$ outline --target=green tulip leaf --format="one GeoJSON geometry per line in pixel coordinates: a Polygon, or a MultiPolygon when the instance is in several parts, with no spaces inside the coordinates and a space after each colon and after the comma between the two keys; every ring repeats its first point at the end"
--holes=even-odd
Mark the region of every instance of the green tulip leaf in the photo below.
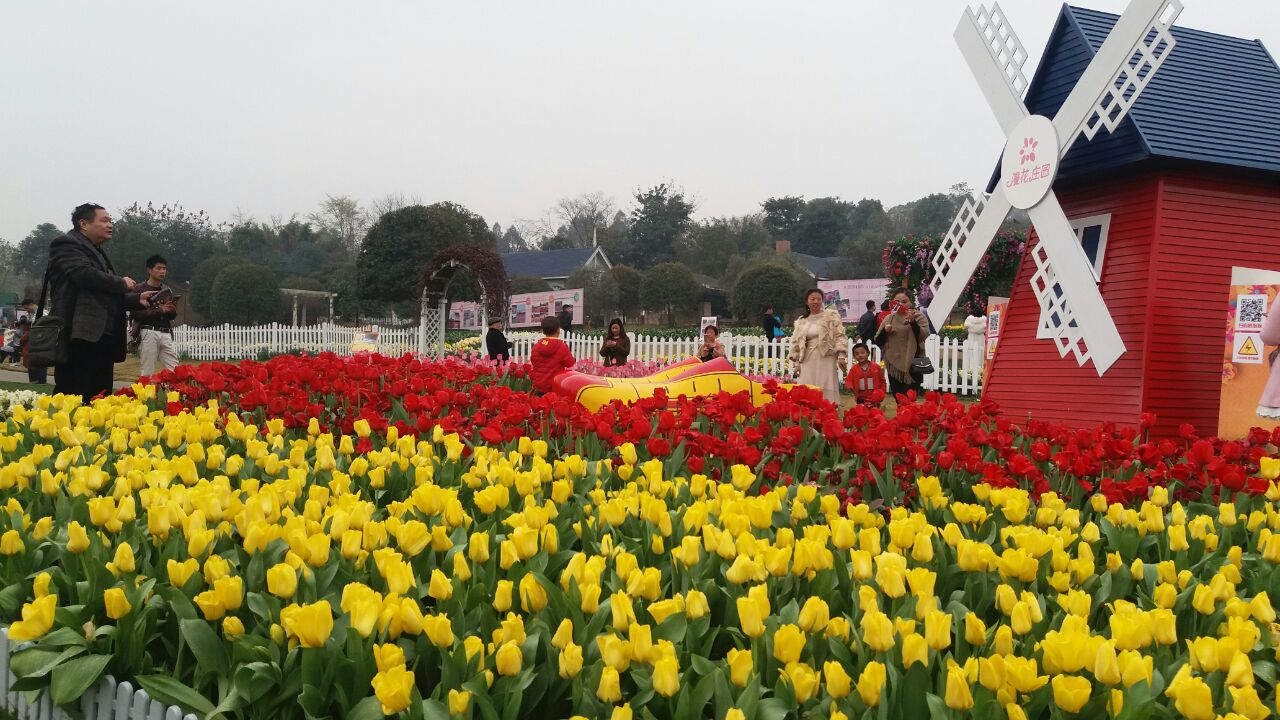
{"type": "Polygon", "coordinates": [[[50,691],[53,702],[60,706],[75,702],[90,687],[97,682],[112,659],[110,655],[88,655],[73,658],[57,666],[52,669],[50,691]]]}

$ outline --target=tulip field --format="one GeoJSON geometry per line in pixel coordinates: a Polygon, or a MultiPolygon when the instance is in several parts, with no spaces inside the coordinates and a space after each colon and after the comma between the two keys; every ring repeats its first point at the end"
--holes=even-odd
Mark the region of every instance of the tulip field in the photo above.
{"type": "Polygon", "coordinates": [[[934,394],[889,416],[861,406],[842,411],[808,388],[781,391],[759,411],[742,397],[658,398],[589,412],[564,398],[531,395],[524,365],[498,370],[480,363],[324,355],[181,367],[86,407],[73,397],[41,398],[0,423],[0,620],[23,646],[11,659],[17,687],[69,705],[105,674],[132,681],[157,699],[205,717],[246,718],[839,718],[1265,718],[1276,712],[1280,629],[1271,597],[1280,597],[1280,435],[1256,431],[1246,442],[1148,437],[1144,428],[1076,428],[998,420],[991,406],[934,394]]]}

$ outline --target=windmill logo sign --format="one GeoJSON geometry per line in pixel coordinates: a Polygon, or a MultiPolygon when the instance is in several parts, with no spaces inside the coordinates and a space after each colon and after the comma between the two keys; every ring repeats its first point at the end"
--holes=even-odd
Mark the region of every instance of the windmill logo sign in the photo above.
{"type": "Polygon", "coordinates": [[[1033,115],[1022,120],[1011,136],[1002,159],[1002,174],[1005,193],[1014,207],[1025,210],[1037,205],[1051,189],[1055,173],[1055,164],[1050,158],[1056,161],[1058,154],[1057,134],[1050,119],[1043,116],[1033,115]]]}

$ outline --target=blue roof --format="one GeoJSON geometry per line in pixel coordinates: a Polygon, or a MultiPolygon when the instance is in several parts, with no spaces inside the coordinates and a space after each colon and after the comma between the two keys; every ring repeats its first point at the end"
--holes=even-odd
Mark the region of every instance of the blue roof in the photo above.
{"type": "Polygon", "coordinates": [[[840,257],[821,257],[800,253],[792,252],[791,257],[795,260],[817,279],[830,279],[833,268],[840,261],[840,257]]]}
{"type": "MultiPolygon", "coordinates": [[[[1079,137],[1064,160],[1057,177],[1067,178],[1111,170],[1157,157],[1280,173],[1280,68],[1259,40],[1247,40],[1174,25],[1172,33],[1177,43],[1127,116],[1114,133],[1101,132],[1091,141],[1079,137]]],[[[1114,14],[1064,5],[1041,61],[1026,93],[1025,104],[1031,113],[1053,117],[1119,18],[1114,14]]]]}
{"type": "Polygon", "coordinates": [[[553,250],[507,253],[501,254],[508,276],[530,275],[546,279],[567,278],[571,273],[584,265],[599,248],[589,247],[585,248],[570,248],[553,250]]]}

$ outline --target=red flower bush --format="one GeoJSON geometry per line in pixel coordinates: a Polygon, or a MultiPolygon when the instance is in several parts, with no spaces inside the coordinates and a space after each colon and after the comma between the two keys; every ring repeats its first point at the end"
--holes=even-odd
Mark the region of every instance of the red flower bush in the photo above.
{"type": "Polygon", "coordinates": [[[1133,429],[1113,424],[1085,430],[1035,420],[1022,426],[997,417],[995,405],[987,401],[966,405],[954,396],[930,393],[918,403],[901,403],[894,418],[860,404],[842,411],[812,388],[771,389],[774,401],[757,410],[744,394],[698,398],[657,396],[628,405],[617,401],[592,413],[564,397],[531,395],[525,365],[498,367],[455,360],[427,361],[408,356],[392,358],[375,355],[350,356],[279,356],[267,362],[214,363],[176,368],[157,376],[159,409],[172,413],[216,400],[223,409],[264,427],[268,418],[280,418],[287,427],[305,433],[314,418],[320,432],[353,434],[356,420],[367,420],[374,436],[360,442],[370,450],[393,425],[401,435],[431,433],[438,427],[474,443],[513,447],[521,436],[545,440],[553,454],[579,454],[590,459],[616,458],[620,446],[631,442],[641,461],[654,458],[682,464],[679,471],[726,478],[735,463],[750,466],[764,485],[814,482],[831,487],[844,501],[910,501],[919,475],[937,475],[956,499],[971,498],[974,483],[1024,487],[1037,495],[1051,491],[1076,503],[1098,491],[1110,502],[1129,504],[1147,497],[1152,487],[1167,487],[1181,500],[1212,500],[1231,492],[1265,493],[1271,484],[1259,477],[1259,459],[1280,441],[1280,434],[1257,430],[1244,442],[1201,439],[1186,431],[1177,439],[1148,439],[1146,432],[1154,418],[1133,429]],[[176,400],[168,403],[165,391],[176,393],[176,400]]]}

